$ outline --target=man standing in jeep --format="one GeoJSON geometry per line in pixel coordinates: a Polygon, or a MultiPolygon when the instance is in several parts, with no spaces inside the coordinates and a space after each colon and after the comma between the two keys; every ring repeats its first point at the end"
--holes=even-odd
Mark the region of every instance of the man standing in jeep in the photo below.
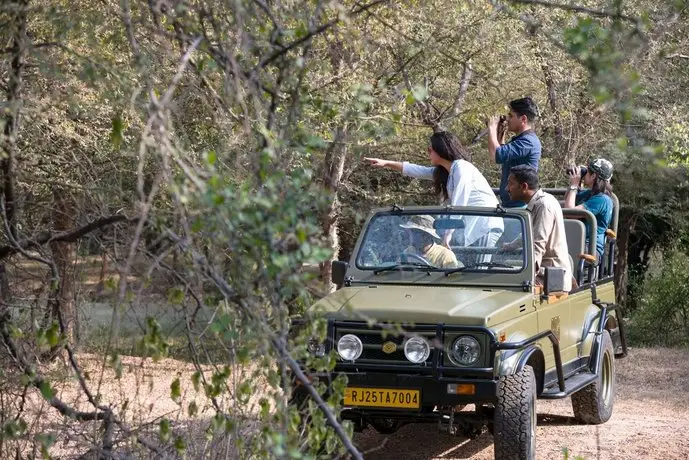
{"type": "MultiPolygon", "coordinates": [[[[571,291],[571,277],[572,273],[567,244],[562,209],[557,199],[540,188],[537,171],[526,165],[520,165],[511,168],[507,184],[507,190],[511,199],[527,203],[527,209],[531,212],[533,225],[534,266],[538,281],[542,282],[541,275],[544,267],[564,267],[570,276],[566,276],[565,291],[571,291]]],[[[511,242],[502,247],[509,250],[513,248],[511,242]]]]}
{"type": "Polygon", "coordinates": [[[508,143],[501,145],[498,136],[499,117],[495,116],[488,119],[488,148],[491,159],[502,166],[502,171],[499,194],[503,207],[519,207],[525,204],[511,197],[506,189],[511,167],[519,165],[528,165],[537,171],[541,154],[541,143],[533,129],[533,125],[538,113],[538,108],[531,97],[525,97],[509,102],[510,110],[506,121],[508,130],[517,134],[508,143]]]}

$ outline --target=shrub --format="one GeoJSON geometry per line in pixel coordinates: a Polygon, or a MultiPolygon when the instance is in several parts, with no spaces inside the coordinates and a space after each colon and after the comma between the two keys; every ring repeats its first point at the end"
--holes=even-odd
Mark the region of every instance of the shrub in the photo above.
{"type": "Polygon", "coordinates": [[[687,252],[676,249],[672,249],[665,252],[659,271],[649,274],[644,282],[638,309],[633,313],[629,331],[631,341],[637,344],[671,346],[684,346],[689,345],[689,261],[687,252]]]}

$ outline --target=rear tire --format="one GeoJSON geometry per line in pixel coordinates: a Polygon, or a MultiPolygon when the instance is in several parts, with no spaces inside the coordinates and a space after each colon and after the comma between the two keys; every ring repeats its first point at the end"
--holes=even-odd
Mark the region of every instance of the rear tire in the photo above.
{"type": "Polygon", "coordinates": [[[532,367],[527,365],[522,371],[512,375],[499,377],[497,389],[498,397],[495,406],[493,429],[495,456],[495,460],[529,460],[535,458],[536,426],[536,380],[532,367]]]}
{"type": "Polygon", "coordinates": [[[609,332],[606,329],[603,333],[601,342],[602,352],[599,374],[595,382],[572,395],[572,405],[575,418],[581,423],[590,424],[600,424],[606,422],[611,417],[614,405],[615,389],[615,352],[609,332]]]}

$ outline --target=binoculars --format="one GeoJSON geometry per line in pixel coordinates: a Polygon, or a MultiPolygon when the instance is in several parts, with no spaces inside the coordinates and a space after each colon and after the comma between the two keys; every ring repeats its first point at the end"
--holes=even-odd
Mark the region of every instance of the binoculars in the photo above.
{"type": "Polygon", "coordinates": [[[579,174],[582,179],[586,175],[588,170],[587,167],[583,166],[576,166],[574,167],[570,167],[566,170],[569,175],[576,175],[577,173],[577,169],[579,174]]]}

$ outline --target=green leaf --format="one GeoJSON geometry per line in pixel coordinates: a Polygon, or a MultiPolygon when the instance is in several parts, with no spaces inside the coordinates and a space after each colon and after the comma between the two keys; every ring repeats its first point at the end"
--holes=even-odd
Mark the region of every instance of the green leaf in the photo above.
{"type": "Polygon", "coordinates": [[[185,295],[183,290],[179,287],[175,287],[168,291],[168,302],[174,305],[180,305],[183,303],[185,295]]]}
{"type": "Polygon", "coordinates": [[[11,324],[8,324],[8,328],[10,333],[11,338],[16,339],[20,339],[24,337],[24,334],[22,330],[15,326],[11,324]]]}
{"type": "Polygon", "coordinates": [[[228,418],[226,419],[225,420],[224,427],[226,432],[229,433],[233,433],[236,429],[236,423],[233,419],[228,418]]]}
{"type": "Polygon", "coordinates": [[[58,323],[55,320],[48,329],[45,334],[47,340],[50,346],[53,347],[57,346],[61,338],[61,336],[58,323]]]}
{"type": "Polygon", "coordinates": [[[119,115],[112,119],[112,127],[110,135],[110,139],[112,144],[115,149],[119,150],[123,139],[124,123],[120,115],[119,115]]]}
{"type": "Polygon", "coordinates": [[[186,445],[183,439],[179,436],[175,438],[174,445],[174,446],[177,451],[180,455],[185,451],[186,447],[186,445]]]}
{"type": "Polygon", "coordinates": [[[200,385],[201,375],[199,371],[196,371],[191,377],[194,390],[198,392],[200,388],[200,385]]]}
{"type": "Polygon", "coordinates": [[[160,421],[159,426],[159,435],[161,440],[165,442],[169,440],[170,436],[170,421],[166,418],[165,418],[160,421]]]}
{"type": "Polygon", "coordinates": [[[189,403],[188,408],[188,415],[191,417],[193,417],[197,415],[198,413],[198,407],[195,401],[193,401],[189,403]]]}
{"type": "Polygon", "coordinates": [[[302,38],[308,34],[308,29],[306,25],[306,24],[301,23],[294,31],[294,35],[296,39],[302,38]]]}
{"type": "Polygon", "coordinates": [[[4,424],[2,428],[2,433],[1,437],[7,439],[13,439],[22,435],[25,433],[27,426],[26,422],[21,418],[18,420],[11,420],[4,424]]]}
{"type": "Polygon", "coordinates": [[[39,443],[41,447],[40,449],[42,458],[46,460],[50,458],[49,449],[54,443],[57,437],[53,434],[49,434],[41,433],[36,435],[35,439],[39,443]]]}
{"type": "Polygon", "coordinates": [[[244,404],[248,403],[253,392],[252,387],[249,381],[244,381],[239,385],[237,398],[240,403],[244,404]]]}
{"type": "Polygon", "coordinates": [[[175,378],[171,384],[170,387],[170,395],[172,400],[176,402],[179,402],[181,395],[180,381],[179,378],[175,378]]]}
{"type": "Polygon", "coordinates": [[[217,413],[213,418],[211,421],[211,425],[210,426],[214,431],[217,430],[224,425],[225,419],[225,418],[222,413],[217,413]]]}
{"type": "Polygon", "coordinates": [[[45,400],[49,401],[53,398],[54,394],[54,392],[50,385],[47,381],[44,380],[40,382],[39,389],[41,393],[41,394],[45,400]]]}
{"type": "Polygon", "coordinates": [[[215,151],[213,150],[209,150],[211,151],[206,152],[206,160],[209,166],[214,166],[217,160],[217,155],[215,151]]]}

